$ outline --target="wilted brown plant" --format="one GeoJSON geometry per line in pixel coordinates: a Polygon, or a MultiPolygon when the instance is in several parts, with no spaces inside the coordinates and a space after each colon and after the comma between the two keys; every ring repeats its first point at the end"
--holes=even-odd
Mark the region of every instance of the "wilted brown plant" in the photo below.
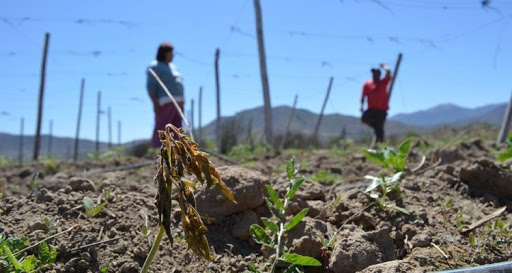
{"type": "Polygon", "coordinates": [[[157,172],[155,179],[158,185],[158,192],[156,198],[156,205],[158,209],[160,229],[154,244],[141,272],[147,272],[149,266],[163,235],[164,231],[173,243],[171,231],[171,196],[173,187],[175,187],[181,212],[181,221],[188,247],[198,255],[208,260],[213,260],[214,258],[210,251],[208,242],[205,236],[207,229],[203,223],[199,214],[196,209],[196,204],[194,193],[196,187],[195,183],[185,178],[185,175],[195,175],[198,181],[204,185],[205,181],[207,187],[215,186],[228,200],[235,202],[233,195],[229,189],[224,183],[219,174],[204,152],[198,150],[198,145],[185,135],[184,129],[168,124],[163,131],[159,131],[159,135],[161,143],[160,154],[157,165],[157,172]]]}

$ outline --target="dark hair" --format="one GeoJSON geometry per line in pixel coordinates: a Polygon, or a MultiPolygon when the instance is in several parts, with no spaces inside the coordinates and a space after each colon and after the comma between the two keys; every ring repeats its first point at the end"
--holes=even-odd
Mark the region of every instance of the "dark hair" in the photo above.
{"type": "Polygon", "coordinates": [[[165,61],[166,54],[173,51],[173,46],[171,43],[165,42],[159,45],[157,53],[156,58],[158,61],[165,61]]]}

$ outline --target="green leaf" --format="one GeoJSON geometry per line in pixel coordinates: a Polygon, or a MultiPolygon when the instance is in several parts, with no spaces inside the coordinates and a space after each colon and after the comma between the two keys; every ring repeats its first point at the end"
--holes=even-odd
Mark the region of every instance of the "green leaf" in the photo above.
{"type": "Polygon", "coordinates": [[[51,226],[50,220],[46,217],[43,218],[43,219],[45,223],[47,229],[49,229],[51,226]]]}
{"type": "Polygon", "coordinates": [[[389,207],[397,211],[407,215],[410,215],[410,213],[404,208],[399,207],[395,205],[389,205],[389,207]]]}
{"type": "Polygon", "coordinates": [[[411,137],[407,139],[400,144],[398,151],[399,156],[403,158],[407,158],[409,154],[411,146],[411,143],[413,138],[411,137]]]}
{"type": "Polygon", "coordinates": [[[88,197],[84,197],[83,200],[83,205],[86,212],[86,213],[91,210],[91,209],[95,207],[95,205],[93,201],[88,197]]]}
{"type": "Polygon", "coordinates": [[[17,271],[20,270],[20,271],[22,270],[22,266],[21,265],[18,261],[14,256],[11,251],[7,245],[2,245],[3,250],[6,255],[9,259],[11,263],[17,271]]]}
{"type": "Polygon", "coordinates": [[[284,227],[285,231],[286,232],[292,229],[298,224],[302,221],[302,219],[306,216],[309,211],[309,208],[305,208],[301,211],[291,219],[290,220],[290,221],[286,223],[284,227]]]}
{"type": "Polygon", "coordinates": [[[265,226],[267,228],[273,232],[275,234],[279,233],[278,232],[278,228],[277,224],[272,221],[269,218],[263,217],[262,216],[261,220],[265,226]]]}
{"type": "Polygon", "coordinates": [[[383,151],[379,151],[371,149],[368,149],[364,151],[365,155],[368,160],[380,165],[385,168],[388,168],[388,164],[385,156],[383,151]]]}
{"type": "Polygon", "coordinates": [[[322,265],[320,261],[319,261],[314,258],[293,253],[286,253],[281,257],[281,261],[282,260],[295,265],[310,266],[320,266],[322,265]]]}
{"type": "Polygon", "coordinates": [[[367,175],[363,177],[366,178],[364,179],[371,181],[371,184],[365,189],[365,193],[367,193],[380,186],[383,182],[381,178],[373,176],[367,175]]]}
{"type": "Polygon", "coordinates": [[[96,215],[100,212],[101,212],[104,207],[105,207],[107,203],[103,203],[93,208],[89,211],[89,215],[87,216],[91,217],[94,217],[96,215]]]}
{"type": "Polygon", "coordinates": [[[304,182],[304,178],[300,178],[296,180],[295,180],[290,187],[287,192],[285,196],[286,199],[289,200],[294,196],[300,187],[303,183],[304,182]]]}
{"type": "Polygon", "coordinates": [[[283,204],[281,200],[279,199],[278,195],[274,189],[269,185],[265,185],[265,187],[269,195],[270,199],[276,207],[278,210],[282,211],[285,209],[283,204]]]}
{"type": "Polygon", "coordinates": [[[55,249],[55,248],[52,247],[47,245],[45,242],[42,242],[39,246],[39,252],[38,257],[39,255],[39,260],[44,264],[52,264],[56,259],[57,253],[55,249]]]}
{"type": "Polygon", "coordinates": [[[261,273],[255,265],[251,264],[249,266],[248,264],[248,269],[250,272],[257,273],[261,273]]]}
{"type": "Polygon", "coordinates": [[[388,185],[392,185],[400,182],[402,177],[401,177],[403,173],[402,172],[399,172],[395,173],[392,177],[388,178],[386,178],[386,181],[388,185]]]}
{"type": "Polygon", "coordinates": [[[23,268],[26,272],[30,272],[36,267],[38,262],[37,258],[32,255],[26,257],[25,258],[22,262],[22,266],[23,268]]]}
{"type": "Polygon", "coordinates": [[[284,222],[285,220],[284,221],[283,217],[278,209],[274,207],[274,206],[271,201],[267,198],[265,198],[265,201],[267,206],[272,214],[273,215],[278,219],[279,219],[280,222],[284,222]]]}
{"type": "Polygon", "coordinates": [[[498,154],[497,159],[498,161],[503,162],[510,158],[512,158],[512,148],[509,147],[505,152],[498,154]]]}
{"type": "Polygon", "coordinates": [[[288,180],[292,180],[294,178],[295,174],[295,161],[293,157],[292,157],[288,163],[286,167],[286,171],[288,179],[288,180]]]}
{"type": "Polygon", "coordinates": [[[476,246],[477,244],[478,243],[476,238],[472,232],[469,235],[469,241],[471,246],[476,246]]]}
{"type": "Polygon", "coordinates": [[[264,228],[256,224],[252,224],[254,225],[251,225],[250,230],[251,236],[256,243],[272,248],[274,247],[274,244],[272,240],[265,231],[264,228]]]}

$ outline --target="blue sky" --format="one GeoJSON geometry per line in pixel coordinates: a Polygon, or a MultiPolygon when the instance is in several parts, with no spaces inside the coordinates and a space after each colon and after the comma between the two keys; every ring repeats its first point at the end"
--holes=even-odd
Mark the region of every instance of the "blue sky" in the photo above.
{"type": "MultiPolygon", "coordinates": [[[[221,115],[228,116],[245,109],[261,106],[263,102],[257,47],[254,8],[252,0],[126,1],[19,1],[2,1],[0,13],[0,32],[3,38],[0,47],[0,132],[19,134],[21,116],[25,121],[25,134],[34,135],[36,127],[36,116],[44,34],[49,31],[50,37],[46,77],[42,133],[47,134],[52,119],[54,136],[75,136],[80,80],[86,79],[81,130],[81,138],[95,139],[96,107],[97,91],[102,90],[102,110],[112,109],[113,142],[117,142],[117,122],[122,121],[122,142],[150,137],[153,126],[153,112],[145,87],[145,69],[154,57],[159,42],[172,41],[177,52],[174,62],[184,76],[186,103],[186,113],[191,109],[191,99],[195,101],[195,123],[198,123],[198,88],[203,87],[202,124],[207,124],[216,118],[214,56],[216,48],[220,48],[221,115]]],[[[390,115],[421,110],[443,103],[452,103],[465,107],[475,107],[508,101],[512,88],[510,77],[512,69],[512,1],[492,0],[489,7],[482,7],[480,0],[281,0],[277,1],[261,0],[265,43],[272,106],[293,105],[294,95],[298,95],[298,107],[320,113],[330,76],[335,78],[325,112],[359,116],[359,105],[362,83],[370,77],[370,68],[383,61],[393,68],[398,54],[404,53],[391,101],[390,115]]],[[[100,140],[108,141],[107,115],[102,115],[100,140]]]]}

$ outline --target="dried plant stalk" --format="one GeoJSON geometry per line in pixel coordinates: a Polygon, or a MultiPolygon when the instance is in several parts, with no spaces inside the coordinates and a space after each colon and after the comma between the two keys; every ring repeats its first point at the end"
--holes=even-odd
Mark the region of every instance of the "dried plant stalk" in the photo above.
{"type": "MultiPolygon", "coordinates": [[[[199,214],[196,209],[196,204],[194,193],[196,187],[195,183],[186,179],[184,175],[195,175],[197,180],[208,187],[214,186],[229,200],[236,203],[232,193],[221,179],[220,175],[208,158],[206,153],[198,150],[198,145],[185,135],[185,131],[170,124],[168,124],[163,131],[159,131],[159,137],[162,144],[160,150],[160,154],[157,165],[157,172],[155,179],[158,185],[158,192],[156,198],[156,205],[158,209],[160,229],[159,234],[160,240],[164,230],[169,239],[173,242],[171,231],[171,196],[173,187],[175,187],[181,212],[181,220],[187,244],[190,249],[199,256],[211,261],[214,257],[210,251],[206,236],[207,228],[203,223],[199,214]]],[[[157,247],[160,242],[156,240],[141,272],[145,272],[149,269],[149,265],[157,247]]]]}

